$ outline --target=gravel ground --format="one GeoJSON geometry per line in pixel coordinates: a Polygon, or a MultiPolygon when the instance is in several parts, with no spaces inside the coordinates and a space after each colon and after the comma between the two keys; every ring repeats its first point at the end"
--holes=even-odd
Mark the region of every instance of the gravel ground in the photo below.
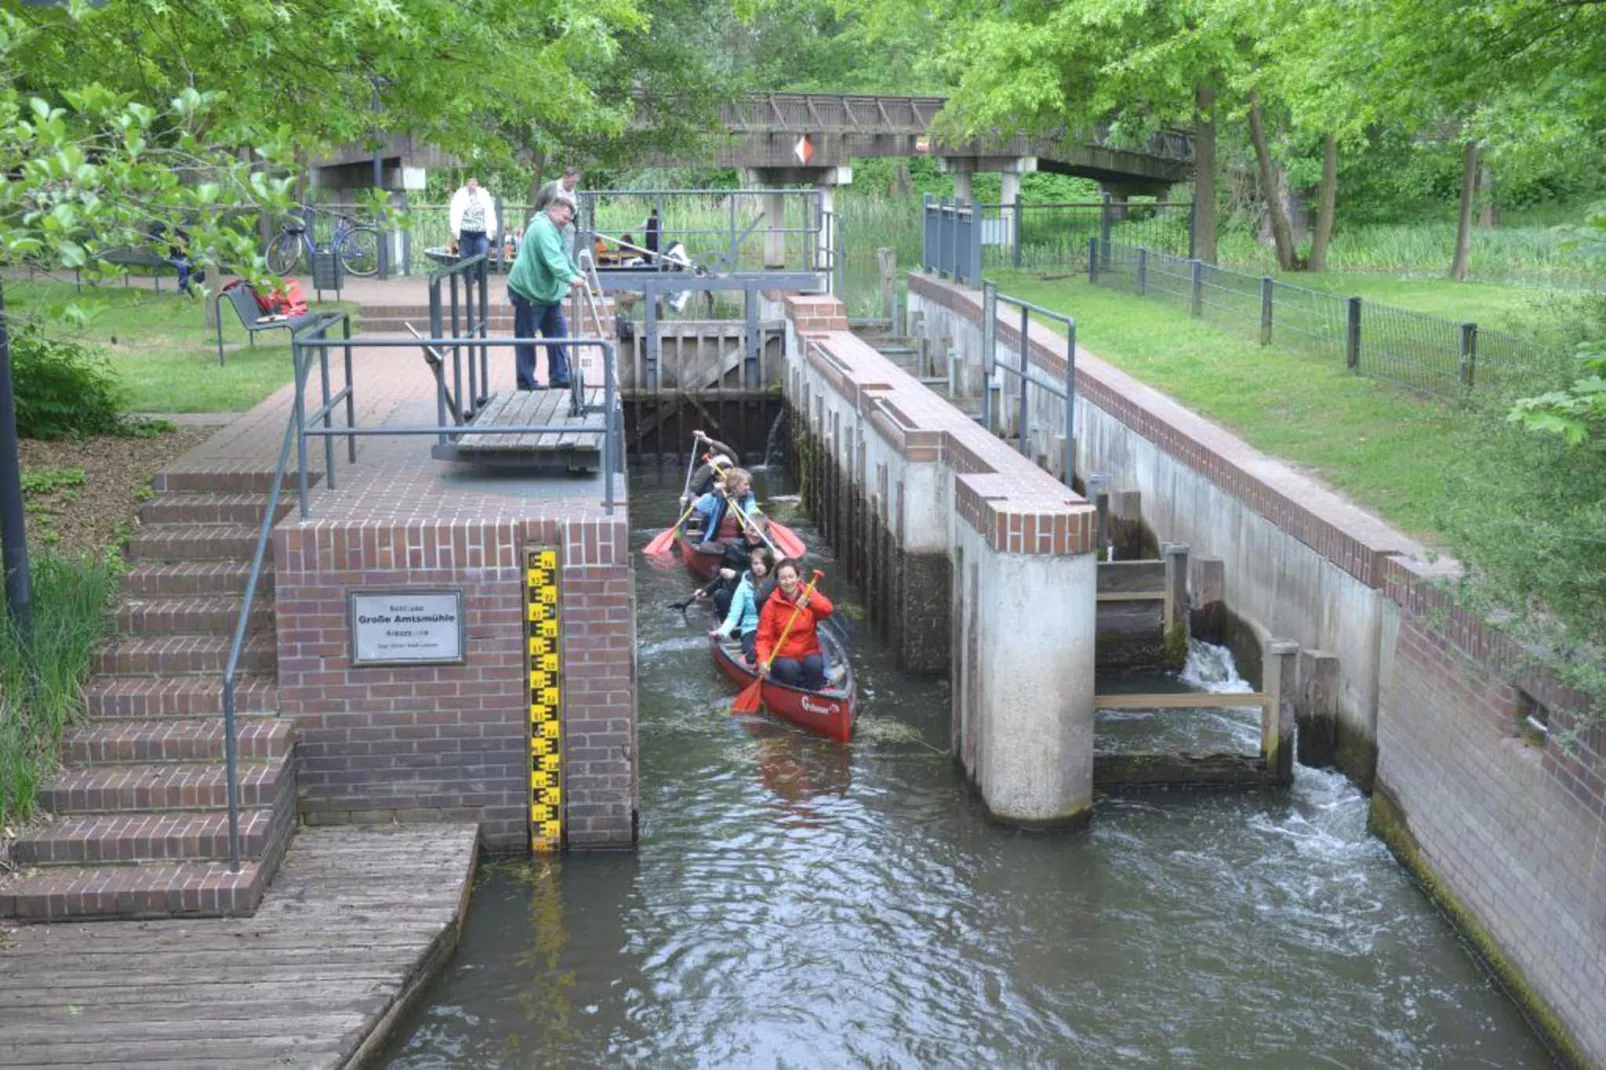
{"type": "Polygon", "coordinates": [[[149,497],[149,480],[164,466],[211,435],[216,427],[185,426],[154,438],[97,437],[85,440],[22,441],[19,448],[25,488],[30,547],[68,556],[99,553],[112,546],[134,525],[138,504],[149,497]],[[28,490],[29,477],[50,479],[51,486],[28,490]],[[76,485],[77,473],[82,472],[82,485],[76,485]]]}

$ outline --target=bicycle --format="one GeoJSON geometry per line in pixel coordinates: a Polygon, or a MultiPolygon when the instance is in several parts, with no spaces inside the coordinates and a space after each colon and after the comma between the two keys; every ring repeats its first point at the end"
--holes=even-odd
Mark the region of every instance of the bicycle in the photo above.
{"type": "MultiPolygon", "coordinates": [[[[340,213],[330,212],[336,221],[329,246],[335,253],[347,274],[363,277],[376,275],[379,268],[379,232],[375,228],[340,213]]],[[[295,270],[305,252],[309,261],[317,251],[310,234],[307,220],[298,216],[289,216],[281,225],[279,232],[270,242],[265,254],[269,269],[282,277],[295,270]]]]}

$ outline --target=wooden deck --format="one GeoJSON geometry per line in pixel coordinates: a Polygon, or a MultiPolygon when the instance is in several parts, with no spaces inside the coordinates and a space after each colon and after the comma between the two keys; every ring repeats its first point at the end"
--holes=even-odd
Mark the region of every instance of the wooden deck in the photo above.
{"type": "MultiPolygon", "coordinates": [[[[566,430],[524,434],[465,434],[453,445],[444,448],[450,459],[492,463],[551,463],[568,469],[593,470],[601,468],[603,437],[598,431],[566,430]]],[[[564,389],[500,392],[492,395],[469,426],[581,427],[585,425],[600,425],[605,417],[602,411],[604,392],[599,387],[586,390],[587,414],[570,416],[571,391],[564,389]]]]}
{"type": "Polygon", "coordinates": [[[253,918],[40,925],[0,931],[0,1067],[314,1068],[353,1065],[371,1056],[414,994],[439,970],[457,944],[474,868],[478,831],[472,824],[317,828],[299,831],[258,913],[253,918]]]}

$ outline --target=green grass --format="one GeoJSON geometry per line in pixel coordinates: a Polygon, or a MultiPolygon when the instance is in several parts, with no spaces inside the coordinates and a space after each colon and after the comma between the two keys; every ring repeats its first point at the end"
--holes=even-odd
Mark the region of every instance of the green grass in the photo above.
{"type": "Polygon", "coordinates": [[[1474,414],[1446,404],[1422,399],[1381,382],[1353,375],[1336,362],[1273,346],[1265,348],[1156,303],[1094,287],[1081,280],[1046,280],[1033,273],[998,272],[993,275],[1001,292],[1072,314],[1081,346],[1236,433],[1256,447],[1306,469],[1407,532],[1439,546],[1443,544],[1436,520],[1449,504],[1446,472],[1470,460],[1468,451],[1477,440],[1474,414]]]}
{"type": "MultiPolygon", "coordinates": [[[[223,308],[226,365],[218,366],[215,328],[206,327],[204,302],[169,291],[158,293],[131,287],[85,287],[80,295],[70,283],[31,281],[6,284],[7,307],[21,315],[38,314],[74,304],[89,311],[90,320],[82,326],[64,322],[50,326],[51,333],[75,338],[97,348],[108,360],[120,382],[126,412],[228,412],[248,410],[291,379],[289,331],[270,331],[252,347],[232,308],[223,308]]],[[[317,304],[318,309],[343,308],[355,314],[357,307],[353,302],[317,304]]]]}
{"type": "Polygon", "coordinates": [[[0,827],[29,818],[36,790],[53,770],[63,729],[81,714],[82,704],[81,682],[94,649],[106,626],[107,608],[116,589],[119,566],[114,558],[74,561],[44,555],[32,559],[33,641],[25,646],[7,617],[0,616],[0,827]]]}
{"type": "Polygon", "coordinates": [[[1329,271],[1322,273],[1295,272],[1276,274],[1278,280],[1287,284],[1361,297],[1364,301],[1385,303],[1458,322],[1474,322],[1484,327],[1506,330],[1524,331],[1529,328],[1535,302],[1555,292],[1551,289],[1426,277],[1402,277],[1370,273],[1329,271]]]}

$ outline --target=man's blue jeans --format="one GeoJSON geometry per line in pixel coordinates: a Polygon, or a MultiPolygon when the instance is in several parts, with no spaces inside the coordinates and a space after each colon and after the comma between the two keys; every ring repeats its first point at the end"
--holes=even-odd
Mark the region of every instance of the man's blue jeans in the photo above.
{"type": "Polygon", "coordinates": [[[462,231],[459,235],[459,254],[462,259],[488,254],[489,248],[489,242],[488,235],[483,231],[474,232],[462,231]]]}
{"type": "MultiPolygon", "coordinates": [[[[536,304],[510,291],[510,295],[514,308],[514,337],[519,338],[534,338],[538,333],[545,338],[561,338],[567,336],[567,326],[561,304],[536,304]]],[[[535,345],[516,345],[516,367],[518,388],[522,390],[540,389],[540,385],[536,378],[535,345]]],[[[565,345],[547,345],[550,384],[555,387],[568,387],[570,378],[565,345]]]]}

